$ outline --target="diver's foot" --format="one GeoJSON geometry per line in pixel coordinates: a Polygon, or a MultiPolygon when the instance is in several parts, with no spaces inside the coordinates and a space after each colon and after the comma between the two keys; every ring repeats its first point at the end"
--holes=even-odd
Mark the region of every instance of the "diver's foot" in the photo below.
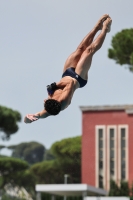
{"type": "Polygon", "coordinates": [[[96,25],[96,26],[98,30],[102,30],[103,26],[103,22],[110,16],[107,14],[106,14],[102,16],[98,21],[96,25]]]}
{"type": "Polygon", "coordinates": [[[111,30],[112,19],[109,17],[104,21],[103,26],[103,28],[105,28],[107,32],[110,32],[111,30]]]}

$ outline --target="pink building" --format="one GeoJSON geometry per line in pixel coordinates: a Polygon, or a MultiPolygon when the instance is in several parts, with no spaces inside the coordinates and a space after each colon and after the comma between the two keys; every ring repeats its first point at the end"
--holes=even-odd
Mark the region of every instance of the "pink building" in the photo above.
{"type": "Polygon", "coordinates": [[[128,183],[133,183],[133,105],[121,105],[117,106],[81,106],[80,108],[82,112],[82,182],[92,186],[99,187],[109,190],[110,186],[110,179],[114,180],[119,184],[121,180],[125,180],[130,182],[128,183]]]}

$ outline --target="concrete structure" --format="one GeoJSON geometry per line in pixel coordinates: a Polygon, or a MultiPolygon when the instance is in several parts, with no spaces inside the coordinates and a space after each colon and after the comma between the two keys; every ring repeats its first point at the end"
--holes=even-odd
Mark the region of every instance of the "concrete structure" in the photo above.
{"type": "Polygon", "coordinates": [[[40,200],[41,200],[41,195],[38,193],[41,193],[42,192],[51,194],[54,197],[52,198],[53,200],[56,195],[61,196],[82,196],[84,198],[86,196],[106,196],[107,194],[107,192],[105,190],[98,188],[93,187],[86,184],[38,184],[35,189],[38,194],[37,193],[37,199],[40,200]]]}
{"type": "Polygon", "coordinates": [[[130,200],[130,198],[128,197],[85,197],[84,200],[130,200]]]}
{"type": "Polygon", "coordinates": [[[81,106],[80,108],[82,112],[82,183],[88,184],[97,188],[103,188],[108,191],[110,187],[110,179],[115,180],[119,185],[121,180],[129,181],[129,183],[132,183],[133,179],[133,161],[132,157],[133,147],[133,105],[125,105],[119,106],[81,106]]]}

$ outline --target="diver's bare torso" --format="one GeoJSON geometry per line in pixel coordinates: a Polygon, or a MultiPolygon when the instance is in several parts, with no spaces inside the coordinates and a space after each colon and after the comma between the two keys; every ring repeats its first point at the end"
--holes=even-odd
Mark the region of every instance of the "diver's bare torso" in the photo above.
{"type": "MultiPolygon", "coordinates": [[[[63,110],[67,108],[71,103],[72,98],[75,91],[75,90],[79,88],[79,84],[77,80],[71,77],[67,76],[61,79],[59,83],[57,83],[57,87],[59,85],[58,89],[54,91],[54,94],[50,96],[49,94],[48,99],[53,99],[57,100],[57,101],[61,102],[61,110],[63,110]]],[[[35,114],[29,114],[25,116],[24,121],[26,123],[30,123],[39,119],[40,118],[45,118],[51,115],[44,109],[43,111],[42,109],[42,111],[35,114]]],[[[45,100],[43,101],[45,102],[47,99],[45,100]]]]}
{"type": "MultiPolygon", "coordinates": [[[[66,76],[64,77],[60,80],[60,84],[66,82],[66,84],[70,82],[71,83],[69,89],[65,86],[61,87],[60,87],[56,90],[55,91],[53,95],[49,96],[48,95],[48,99],[54,99],[60,102],[61,102],[61,110],[63,110],[67,108],[71,103],[72,98],[75,91],[77,89],[80,87],[78,81],[75,79],[69,76],[66,76]],[[68,94],[66,99],[66,96],[65,96],[67,92],[66,90],[70,90],[69,92],[69,96],[68,94]]],[[[58,82],[57,85],[58,87],[58,82]]]]}

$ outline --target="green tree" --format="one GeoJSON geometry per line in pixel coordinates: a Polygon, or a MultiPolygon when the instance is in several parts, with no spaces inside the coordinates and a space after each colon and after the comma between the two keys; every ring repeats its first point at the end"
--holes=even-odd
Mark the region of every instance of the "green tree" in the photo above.
{"type": "Polygon", "coordinates": [[[44,160],[51,160],[55,159],[55,157],[52,153],[50,149],[47,149],[45,152],[44,156],[44,160]]]}
{"type": "Polygon", "coordinates": [[[130,188],[130,193],[133,198],[133,181],[130,188]]]}
{"type": "Polygon", "coordinates": [[[121,181],[120,190],[120,196],[129,196],[130,192],[130,191],[129,187],[128,182],[124,181],[121,181]]]}
{"type": "Polygon", "coordinates": [[[109,196],[129,196],[130,192],[131,191],[129,187],[128,182],[124,181],[121,181],[119,188],[118,185],[114,182],[116,181],[111,180],[110,183],[110,187],[109,196]]]}
{"type": "Polygon", "coordinates": [[[43,161],[43,162],[32,165],[30,169],[33,174],[35,174],[36,178],[36,182],[40,184],[44,184],[42,183],[48,184],[52,184],[57,183],[55,184],[62,183],[63,183],[63,178],[64,174],[60,164],[58,161],[54,160],[49,160],[51,161],[43,161]]]}
{"type": "Polygon", "coordinates": [[[29,192],[34,195],[35,180],[34,173],[33,175],[29,169],[29,164],[26,162],[19,159],[13,158],[7,157],[9,158],[0,158],[0,189],[2,189],[8,184],[9,184],[13,187],[17,186],[18,187],[23,187],[29,192]]]}
{"type": "Polygon", "coordinates": [[[111,43],[112,49],[111,47],[108,51],[108,57],[115,60],[116,62],[117,63],[121,65],[127,64],[128,67],[131,72],[133,72],[133,28],[129,29],[125,29],[120,32],[119,32],[114,36],[113,37],[111,43]]]}
{"type": "MultiPolygon", "coordinates": [[[[42,193],[41,196],[41,200],[51,200],[52,195],[47,193],[42,193]]],[[[84,198],[81,196],[67,196],[67,200],[81,200],[84,198]]],[[[56,200],[64,200],[64,197],[62,196],[57,196],[56,194],[56,200]]],[[[99,199],[100,199],[100,198],[99,197],[99,199]]]]}
{"type": "Polygon", "coordinates": [[[112,180],[111,179],[110,184],[109,196],[120,196],[120,189],[116,183],[114,183],[116,182],[112,180]]]}
{"type": "Polygon", "coordinates": [[[20,122],[21,120],[21,116],[19,112],[6,107],[0,106],[0,132],[2,133],[1,137],[3,140],[7,140],[10,139],[10,136],[18,131],[18,127],[17,122],[20,122]]]}
{"type": "Polygon", "coordinates": [[[52,183],[64,183],[64,174],[69,174],[68,183],[80,183],[81,181],[81,137],[73,137],[75,138],[70,138],[62,140],[53,144],[50,150],[50,154],[51,153],[54,155],[55,159],[51,160],[44,161],[36,164],[32,165],[30,169],[33,174],[35,174],[36,178],[36,182],[39,183],[51,184],[52,183]]]}
{"type": "Polygon", "coordinates": [[[65,174],[69,174],[72,183],[80,183],[81,181],[81,137],[79,136],[77,137],[65,139],[62,140],[53,144],[51,148],[51,151],[56,158],[62,166],[62,168],[65,174]]]}
{"type": "Polygon", "coordinates": [[[17,145],[14,145],[8,146],[8,149],[10,149],[14,152],[12,152],[12,157],[18,158],[22,159],[26,161],[30,164],[35,164],[33,163],[41,162],[43,160],[45,151],[45,147],[41,144],[37,142],[26,142],[28,143],[24,142],[26,143],[21,143],[17,145]]]}
{"type": "Polygon", "coordinates": [[[8,183],[12,184],[16,184],[15,180],[18,182],[19,180],[18,181],[16,180],[16,176],[17,175],[19,174],[17,173],[23,173],[21,172],[25,170],[29,167],[27,163],[26,162],[19,159],[9,158],[9,157],[7,158],[0,158],[0,172],[2,180],[1,183],[1,185],[2,189],[4,185],[8,183]]]}

